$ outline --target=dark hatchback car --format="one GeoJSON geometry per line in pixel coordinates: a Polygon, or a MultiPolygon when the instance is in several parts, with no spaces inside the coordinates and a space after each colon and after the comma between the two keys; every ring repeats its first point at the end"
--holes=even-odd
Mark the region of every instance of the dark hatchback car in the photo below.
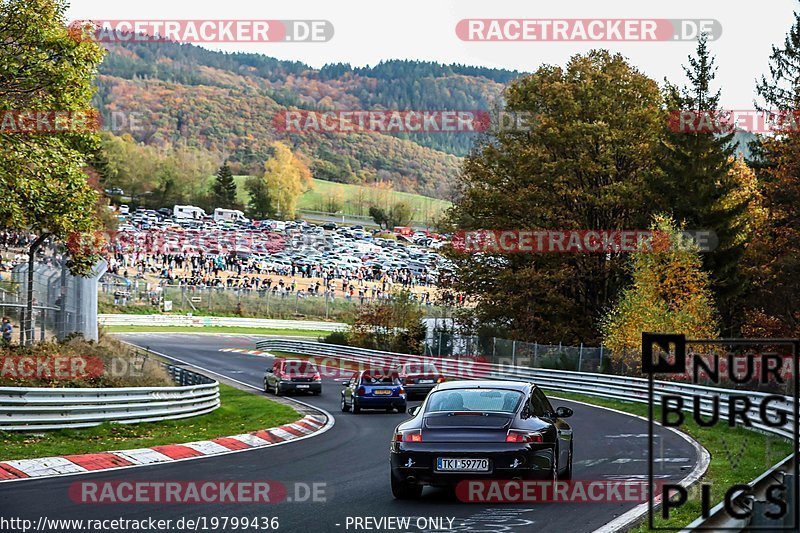
{"type": "Polygon", "coordinates": [[[276,359],[272,367],[266,369],[263,382],[265,392],[273,392],[277,395],[293,392],[307,392],[317,395],[321,394],[322,384],[321,376],[316,366],[309,361],[289,359],[276,359]]]}
{"type": "Polygon", "coordinates": [[[409,410],[413,418],[397,426],[391,446],[391,484],[393,495],[401,499],[419,498],[424,485],[452,486],[465,479],[537,479],[550,480],[571,478],[573,448],[571,427],[562,420],[572,415],[572,410],[566,407],[554,408],[541,390],[532,383],[505,381],[454,381],[438,384],[421,406],[409,410]]]}
{"type": "Polygon", "coordinates": [[[352,409],[352,413],[358,413],[363,409],[381,409],[390,412],[395,409],[401,412],[406,410],[407,404],[406,393],[397,373],[387,369],[369,369],[356,373],[349,379],[342,382],[344,386],[341,396],[341,410],[346,413],[352,409]]]}
{"type": "Polygon", "coordinates": [[[445,381],[445,377],[433,363],[423,362],[407,362],[399,367],[398,374],[401,382],[404,386],[409,400],[416,398],[424,398],[437,384],[445,381]]]}

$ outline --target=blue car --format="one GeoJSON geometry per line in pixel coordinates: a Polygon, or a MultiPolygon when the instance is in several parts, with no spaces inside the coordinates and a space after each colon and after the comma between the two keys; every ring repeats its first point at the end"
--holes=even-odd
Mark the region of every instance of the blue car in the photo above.
{"type": "Polygon", "coordinates": [[[356,373],[349,379],[342,382],[344,386],[341,396],[341,411],[346,412],[352,410],[355,415],[363,409],[375,409],[389,411],[396,410],[403,413],[407,407],[407,396],[397,372],[386,369],[368,369],[356,373]]]}

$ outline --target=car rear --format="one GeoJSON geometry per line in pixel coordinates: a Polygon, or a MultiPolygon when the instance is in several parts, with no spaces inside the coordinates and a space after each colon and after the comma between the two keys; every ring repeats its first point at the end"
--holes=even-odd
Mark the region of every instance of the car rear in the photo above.
{"type": "Polygon", "coordinates": [[[400,410],[406,410],[407,400],[406,392],[396,372],[369,376],[363,376],[360,380],[357,388],[354,392],[354,399],[358,404],[360,408],[367,409],[388,409],[392,408],[400,410]]]}
{"type": "Polygon", "coordinates": [[[525,397],[518,391],[505,391],[487,390],[479,392],[487,397],[483,405],[465,405],[458,402],[447,405],[447,395],[453,392],[446,389],[434,392],[426,402],[426,412],[397,428],[391,446],[390,459],[393,479],[402,484],[452,486],[465,479],[551,479],[554,460],[553,438],[545,424],[519,429],[515,423],[516,413],[525,397]],[[443,400],[440,408],[429,411],[430,403],[443,400]]]}
{"type": "Polygon", "coordinates": [[[445,381],[445,377],[433,363],[407,363],[401,367],[399,374],[401,381],[405,388],[409,399],[426,397],[437,384],[445,381]]]}
{"type": "Polygon", "coordinates": [[[281,373],[278,377],[278,386],[282,392],[308,392],[316,394],[321,393],[322,387],[322,382],[320,373],[315,364],[308,361],[298,360],[287,360],[284,364],[281,373]]]}

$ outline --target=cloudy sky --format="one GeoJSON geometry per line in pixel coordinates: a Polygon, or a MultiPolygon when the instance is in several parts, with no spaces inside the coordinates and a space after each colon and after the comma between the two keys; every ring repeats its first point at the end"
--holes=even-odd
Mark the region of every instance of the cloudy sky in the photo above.
{"type": "Polygon", "coordinates": [[[542,64],[564,64],[571,55],[601,46],[622,53],[638,68],[660,82],[664,77],[683,81],[681,66],[695,47],[692,42],[466,42],[459,39],[455,30],[458,21],[467,18],[586,19],[609,18],[670,19],[717,19],[722,27],[722,36],[710,45],[719,66],[717,82],[723,93],[723,107],[748,110],[753,107],[755,79],[766,72],[771,46],[782,42],[794,19],[793,11],[800,8],[798,0],[767,0],[739,3],[728,0],[672,0],[664,2],[633,0],[578,0],[562,1],[520,0],[404,0],[400,1],[328,0],[255,1],[249,0],[141,0],[113,3],[106,0],[72,0],[68,19],[134,20],[237,19],[254,20],[326,19],[333,24],[336,35],[327,43],[275,43],[204,45],[210,48],[254,52],[284,59],[300,60],[316,68],[330,62],[346,62],[356,66],[370,65],[389,59],[418,59],[532,71],[542,64]]]}

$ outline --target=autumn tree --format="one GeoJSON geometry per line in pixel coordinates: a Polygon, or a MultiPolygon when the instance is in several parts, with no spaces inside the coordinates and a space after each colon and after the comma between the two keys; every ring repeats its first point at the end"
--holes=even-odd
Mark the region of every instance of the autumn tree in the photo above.
{"type": "Polygon", "coordinates": [[[281,142],[276,142],[272,144],[273,156],[266,161],[264,177],[270,193],[274,199],[277,213],[285,219],[294,219],[297,201],[301,194],[311,186],[311,174],[307,166],[293,154],[290,148],[281,142]]]}
{"type": "Polygon", "coordinates": [[[423,321],[424,313],[421,307],[408,290],[397,290],[390,299],[380,299],[360,307],[346,335],[349,344],[365,348],[413,354],[423,354],[426,329],[423,321]]]}
{"type": "MultiPolygon", "coordinates": [[[[736,193],[738,184],[733,180],[731,172],[735,147],[733,132],[723,134],[701,131],[681,131],[672,119],[664,124],[665,131],[659,163],[664,172],[652,183],[655,205],[691,230],[715,231],[718,244],[713,251],[703,254],[704,265],[710,274],[714,291],[728,325],[732,324],[736,306],[736,298],[745,286],[738,267],[747,244],[743,215],[747,210],[749,198],[736,193]]],[[[717,68],[708,47],[707,35],[703,34],[699,39],[695,55],[688,58],[688,65],[683,68],[690,85],[679,88],[669,82],[665,89],[665,102],[671,118],[677,113],[685,111],[700,119],[704,113],[718,117],[721,91],[711,89],[717,68]]]]}
{"type": "Polygon", "coordinates": [[[212,196],[216,207],[231,209],[238,207],[237,196],[237,186],[230,167],[226,161],[219,169],[216,175],[214,183],[212,187],[212,196]]]}
{"type": "Polygon", "coordinates": [[[656,233],[653,250],[631,254],[632,283],[622,291],[618,301],[601,320],[604,344],[611,351],[611,361],[621,369],[637,371],[641,364],[641,335],[643,331],[651,332],[684,334],[689,338],[717,338],[718,326],[710,276],[703,270],[701,257],[695,244],[680,237],[679,229],[669,217],[660,215],[655,217],[652,228],[656,233]]]}
{"type": "Polygon", "coordinates": [[[769,112],[794,117],[784,130],[775,135],[762,137],[756,149],[756,174],[761,185],[767,223],[758,230],[746,255],[745,262],[753,273],[751,290],[746,301],[744,333],[768,333],[776,336],[793,337],[800,336],[800,314],[797,303],[800,291],[800,197],[800,132],[793,125],[800,110],[800,86],[796,83],[800,76],[800,13],[796,12],[794,22],[781,46],[773,46],[769,62],[769,76],[763,76],[756,87],[761,100],[759,106],[769,112]]]}
{"type": "MultiPolygon", "coordinates": [[[[658,173],[657,154],[663,132],[662,96],[657,83],[634,68],[621,56],[600,50],[572,57],[565,67],[547,65],[511,83],[506,92],[506,112],[527,118],[528,128],[496,130],[465,160],[454,203],[444,222],[453,230],[492,229],[567,230],[643,228],[649,224],[647,189],[658,173]]],[[[473,300],[479,323],[504,329],[504,334],[525,340],[571,344],[599,342],[596,325],[601,313],[626,281],[623,254],[563,254],[499,253],[465,254],[453,251],[450,255],[455,264],[457,274],[451,288],[473,300]]]]}
{"type": "Polygon", "coordinates": [[[369,209],[369,215],[373,220],[377,224],[382,228],[391,229],[397,226],[407,226],[411,221],[413,211],[411,206],[406,202],[398,202],[387,209],[377,206],[371,206],[369,209]]]}
{"type": "MultiPolygon", "coordinates": [[[[50,234],[63,243],[76,233],[89,233],[98,228],[98,222],[94,215],[98,196],[87,182],[86,165],[97,146],[98,138],[90,123],[84,127],[49,133],[15,133],[4,128],[0,136],[0,227],[30,231],[39,235],[50,234]]],[[[66,26],[64,2],[56,0],[0,2],[0,111],[23,111],[42,112],[67,111],[86,116],[92,114],[91,98],[94,92],[93,81],[104,51],[95,43],[72,35],[66,26]]],[[[96,251],[78,245],[71,254],[70,264],[74,273],[86,273],[96,260],[96,251]]]]}

